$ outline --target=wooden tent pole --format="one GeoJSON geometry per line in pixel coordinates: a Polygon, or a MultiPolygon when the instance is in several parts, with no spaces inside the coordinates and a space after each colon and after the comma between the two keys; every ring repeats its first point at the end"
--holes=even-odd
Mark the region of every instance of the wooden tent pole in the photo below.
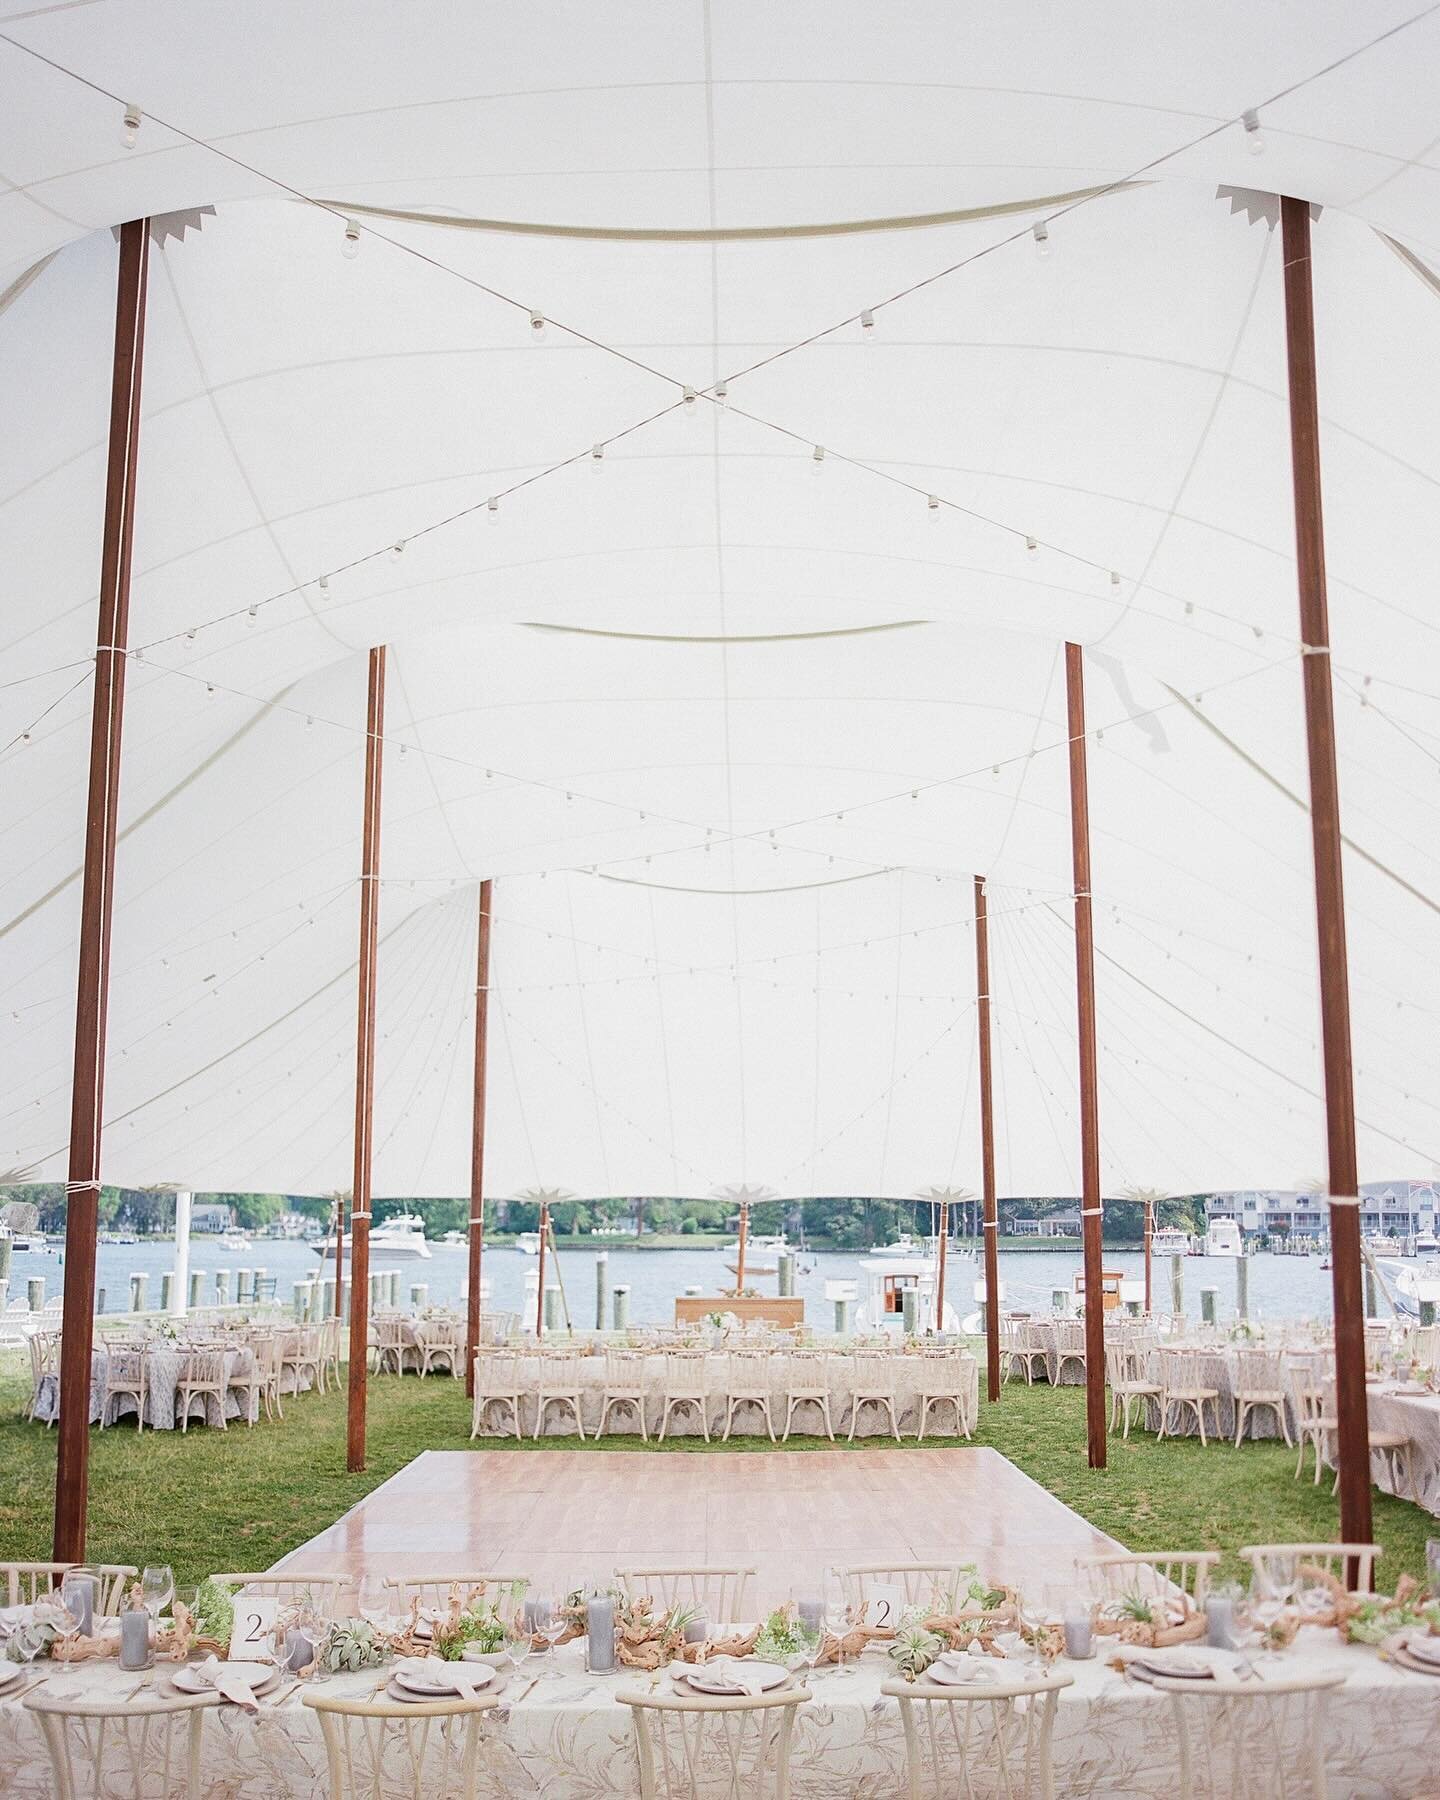
{"type": "Polygon", "coordinates": [[[369,1248],[372,1165],[381,810],[386,659],[385,646],[372,647],[369,658],[358,970],[358,1006],[353,1180],[351,1206],[350,1311],[348,1379],[347,1468],[356,1473],[365,1467],[369,1305],[369,1248]]]}
{"type": "Polygon", "coordinates": [[[87,1529],[89,1426],[109,972],[120,767],[149,248],[149,219],[126,222],[120,229],[116,314],[82,887],[67,1193],[63,1319],[59,1379],[59,1414],[53,1535],[55,1560],[84,1561],[87,1529]]]}
{"type": "Polygon", "coordinates": [[[984,877],[974,876],[976,945],[977,1014],[979,1043],[979,1084],[980,1088],[986,1337],[987,1397],[991,1403],[999,1401],[1001,1390],[999,1327],[998,1224],[995,1170],[991,1044],[991,1025],[987,895],[984,877]]]}
{"type": "Polygon", "coordinates": [[[483,1193],[487,1059],[488,1003],[493,883],[489,878],[479,883],[472,1110],[470,1204],[468,1226],[468,1292],[466,1342],[466,1393],[473,1398],[475,1371],[474,1366],[480,1338],[482,1269],[484,1237],[483,1193]]]}
{"type": "Polygon", "coordinates": [[[1315,885],[1327,1130],[1341,1539],[1348,1542],[1371,1542],[1372,1526],[1360,1228],[1338,780],[1331,681],[1312,286],[1310,205],[1286,196],[1281,200],[1285,309],[1297,569],[1315,885]]]}
{"type": "Polygon", "coordinates": [[[543,1315],[547,1245],[549,1230],[549,1203],[542,1200],[540,1208],[537,1280],[536,1327],[537,1342],[543,1335],[544,1325],[543,1315]]]}
{"type": "Polygon", "coordinates": [[[1085,1299],[1087,1457],[1091,1468],[1105,1468],[1107,1458],[1104,1347],[1104,1303],[1102,1269],[1102,1225],[1098,1125],[1098,1092],[1083,654],[1078,643],[1065,644],[1074,894],[1082,1166],[1082,1226],[1085,1299]]]}
{"type": "Polygon", "coordinates": [[[934,1329],[937,1333],[943,1331],[949,1210],[948,1203],[942,1200],[939,1204],[937,1256],[937,1276],[934,1329]]]}

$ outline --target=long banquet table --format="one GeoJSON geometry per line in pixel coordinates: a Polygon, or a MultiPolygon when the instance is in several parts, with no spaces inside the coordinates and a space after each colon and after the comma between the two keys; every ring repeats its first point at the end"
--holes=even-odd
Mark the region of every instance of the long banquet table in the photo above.
{"type": "MultiPolygon", "coordinates": [[[[147,1429],[168,1431],[179,1428],[178,1405],[180,1377],[188,1346],[168,1343],[145,1345],[147,1391],[144,1424],[147,1429]]],[[[59,1411],[59,1382],[55,1374],[42,1376],[35,1391],[35,1418],[42,1423],[54,1423],[59,1411]]],[[[105,1351],[98,1345],[92,1354],[89,1412],[90,1424],[100,1423],[105,1371],[105,1351]]],[[[225,1351],[226,1380],[244,1380],[254,1368],[254,1349],[242,1341],[225,1351]]],[[[216,1428],[220,1423],[219,1401],[213,1394],[194,1395],[191,1405],[191,1420],[216,1428]]],[[[113,1424],[123,1417],[135,1417],[136,1401],[130,1394],[111,1398],[106,1424],[113,1424]]],[[[226,1423],[241,1419],[244,1411],[240,1392],[228,1390],[224,1399],[226,1423]]],[[[296,1371],[287,1368],[281,1382],[282,1395],[296,1392],[296,1371]]],[[[298,1380],[302,1392],[312,1385],[308,1374],[298,1380]]]]}
{"type": "MultiPolygon", "coordinates": [[[[551,1800],[633,1800],[639,1785],[628,1710],[614,1698],[623,1686],[648,1686],[651,1677],[587,1675],[577,1642],[553,1653],[564,1680],[533,1683],[539,1659],[532,1658],[507,1683],[498,1710],[486,1717],[487,1741],[478,1793],[488,1800],[528,1793],[551,1800]]],[[[1328,1734],[1330,1795],[1415,1800],[1435,1792],[1434,1768],[1440,1756],[1440,1688],[1433,1677],[1403,1672],[1368,1649],[1342,1646],[1332,1631],[1304,1629],[1286,1667],[1344,1670],[1347,1680],[1331,1697],[1328,1734]]],[[[1056,1793],[1128,1800],[1172,1800],[1179,1782],[1169,1697],[1095,1660],[1056,1665],[1075,1680],[1060,1696],[1054,1743],[1056,1793]]],[[[898,1706],[878,1690],[890,1671],[883,1655],[871,1652],[848,1681],[821,1671],[809,1679],[812,1699],[798,1715],[792,1765],[794,1800],[851,1800],[854,1795],[897,1796],[904,1792],[904,1751],[898,1706]]],[[[323,1747],[315,1715],[294,1690],[253,1717],[222,1704],[205,1715],[200,1796],[207,1800],[330,1800],[323,1747]]],[[[10,1800],[53,1800],[53,1783],[37,1725],[18,1700],[0,1700],[0,1791],[10,1800]]],[[[109,1665],[49,1676],[96,1697],[119,1698],[136,1680],[109,1665]]],[[[377,1678],[368,1674],[334,1678],[327,1691],[356,1697],[372,1693],[377,1678]]]]}

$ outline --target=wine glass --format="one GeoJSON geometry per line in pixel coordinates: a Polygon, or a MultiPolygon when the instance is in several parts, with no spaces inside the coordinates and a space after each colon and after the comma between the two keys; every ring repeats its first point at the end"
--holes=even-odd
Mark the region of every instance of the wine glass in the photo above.
{"type": "Polygon", "coordinates": [[[554,1666],[554,1652],[559,1640],[568,1627],[563,1595],[557,1593],[550,1597],[537,1599],[534,1606],[534,1630],[545,1642],[549,1654],[541,1678],[547,1680],[562,1679],[562,1672],[554,1666]]]}
{"type": "Polygon", "coordinates": [[[175,1594],[173,1570],[167,1565],[145,1567],[142,1572],[141,1583],[141,1597],[144,1608],[149,1615],[153,1627],[161,1614],[173,1601],[175,1594]]]}
{"type": "Polygon", "coordinates": [[[1300,1558],[1295,1552],[1276,1552],[1268,1558],[1270,1582],[1283,1609],[1294,1605],[1299,1585],[1300,1558]]]}
{"type": "Polygon", "coordinates": [[[534,1649],[532,1625],[526,1621],[523,1599],[518,1599],[513,1610],[502,1617],[502,1626],[506,1651],[517,1670],[534,1649]]]}
{"type": "Polygon", "coordinates": [[[360,1616],[379,1630],[388,1629],[392,1618],[392,1597],[393,1593],[382,1576],[368,1571],[361,1576],[357,1585],[357,1606],[360,1616]]]}
{"type": "Polygon", "coordinates": [[[844,1639],[855,1623],[844,1583],[837,1571],[832,1568],[827,1575],[824,1597],[826,1629],[836,1640],[835,1678],[842,1680],[852,1678],[855,1672],[845,1661],[844,1639]]]}

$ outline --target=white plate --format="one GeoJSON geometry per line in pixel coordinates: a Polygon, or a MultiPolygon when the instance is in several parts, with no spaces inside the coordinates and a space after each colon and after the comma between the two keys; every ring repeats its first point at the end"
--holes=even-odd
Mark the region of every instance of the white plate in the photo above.
{"type": "Polygon", "coordinates": [[[219,1664],[208,1679],[202,1665],[183,1665],[176,1669],[172,1678],[175,1687],[184,1693],[199,1694],[211,1692],[217,1686],[214,1677],[222,1674],[236,1685],[248,1686],[253,1693],[259,1694],[278,1681],[278,1671],[274,1666],[249,1662],[225,1662],[219,1664]]]}
{"type": "Polygon", "coordinates": [[[1161,1649],[1141,1650],[1127,1660],[1132,1672],[1143,1677],[1158,1676],[1167,1679],[1206,1679],[1229,1671],[1230,1661],[1224,1652],[1208,1646],[1175,1646],[1161,1649]]]}
{"type": "Polygon", "coordinates": [[[23,1671],[24,1665],[0,1660],[0,1691],[9,1686],[11,1682],[18,1678],[23,1671]]]}
{"type": "MultiPolygon", "coordinates": [[[[745,1692],[736,1682],[725,1678],[709,1665],[701,1664],[687,1669],[686,1678],[690,1686],[700,1692],[715,1695],[737,1695],[745,1692]]],[[[762,1691],[768,1691],[784,1684],[789,1678],[789,1671],[782,1666],[749,1658],[736,1659],[760,1680],[762,1691]]]]}
{"type": "MultiPolygon", "coordinates": [[[[456,1696],[459,1692],[449,1666],[441,1659],[410,1659],[396,1667],[393,1681],[416,1697],[441,1698],[456,1696]],[[439,1665],[433,1673],[423,1665],[432,1662],[439,1665]]],[[[464,1664],[464,1672],[475,1689],[483,1688],[496,1678],[493,1665],[469,1662],[464,1664]]]]}
{"type": "Polygon", "coordinates": [[[1440,1666],[1440,1637],[1431,1636],[1417,1630],[1407,1635],[1403,1646],[1414,1659],[1440,1666]]]}

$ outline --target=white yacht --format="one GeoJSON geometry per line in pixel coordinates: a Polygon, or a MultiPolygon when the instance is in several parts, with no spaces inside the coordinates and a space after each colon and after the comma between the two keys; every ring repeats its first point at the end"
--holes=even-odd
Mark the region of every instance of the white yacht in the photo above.
{"type": "MultiPolygon", "coordinates": [[[[778,1256],[792,1249],[783,1233],[770,1235],[748,1234],[746,1241],[745,1268],[747,1276],[771,1275],[778,1272],[778,1256]]],[[[736,1260],[727,1261],[726,1266],[732,1273],[738,1273],[738,1237],[735,1242],[724,1244],[718,1247],[736,1260]]]]}
{"type": "Polygon", "coordinates": [[[1189,1235],[1177,1227],[1161,1227],[1153,1231],[1151,1241],[1152,1257],[1164,1257],[1188,1254],[1191,1246],[1189,1235]]]}
{"type": "Polygon", "coordinates": [[[1421,1302],[1429,1302],[1436,1307],[1436,1316],[1440,1319],[1440,1258],[1431,1257],[1422,1261],[1414,1259],[1377,1259],[1376,1267],[1386,1283],[1387,1293],[1398,1313],[1413,1318],[1419,1318],[1421,1302]]]}
{"type": "Polygon", "coordinates": [[[1204,1255],[1212,1257],[1241,1257],[1244,1253],[1243,1242],[1239,1226],[1235,1220],[1227,1218],[1216,1218],[1211,1221],[1204,1240],[1204,1255]]]}
{"type": "MultiPolygon", "coordinates": [[[[372,1264],[384,1264],[431,1258],[431,1250],[424,1236],[424,1221],[416,1215],[400,1214],[373,1226],[369,1234],[369,1256],[372,1264]]],[[[322,1239],[312,1245],[313,1252],[322,1257],[330,1250],[330,1241],[322,1239]]],[[[352,1239],[347,1232],[343,1240],[344,1253],[348,1256],[352,1239]]]]}
{"type": "Polygon", "coordinates": [[[916,1290],[917,1331],[921,1333],[937,1329],[951,1334],[960,1331],[960,1319],[951,1297],[964,1293],[975,1278],[974,1258],[951,1248],[946,1265],[947,1292],[942,1315],[937,1328],[935,1306],[939,1256],[911,1240],[883,1249],[874,1249],[861,1269],[866,1289],[854,1321],[857,1332],[881,1330],[899,1335],[904,1330],[904,1296],[907,1290],[916,1290]]]}
{"type": "Polygon", "coordinates": [[[514,1249],[523,1255],[538,1256],[540,1247],[540,1236],[538,1232],[522,1232],[517,1235],[514,1244],[514,1249]]]}
{"type": "Polygon", "coordinates": [[[223,1233],[219,1241],[219,1247],[224,1250],[232,1252],[243,1252],[252,1249],[251,1241],[241,1233],[236,1231],[223,1233]]]}

